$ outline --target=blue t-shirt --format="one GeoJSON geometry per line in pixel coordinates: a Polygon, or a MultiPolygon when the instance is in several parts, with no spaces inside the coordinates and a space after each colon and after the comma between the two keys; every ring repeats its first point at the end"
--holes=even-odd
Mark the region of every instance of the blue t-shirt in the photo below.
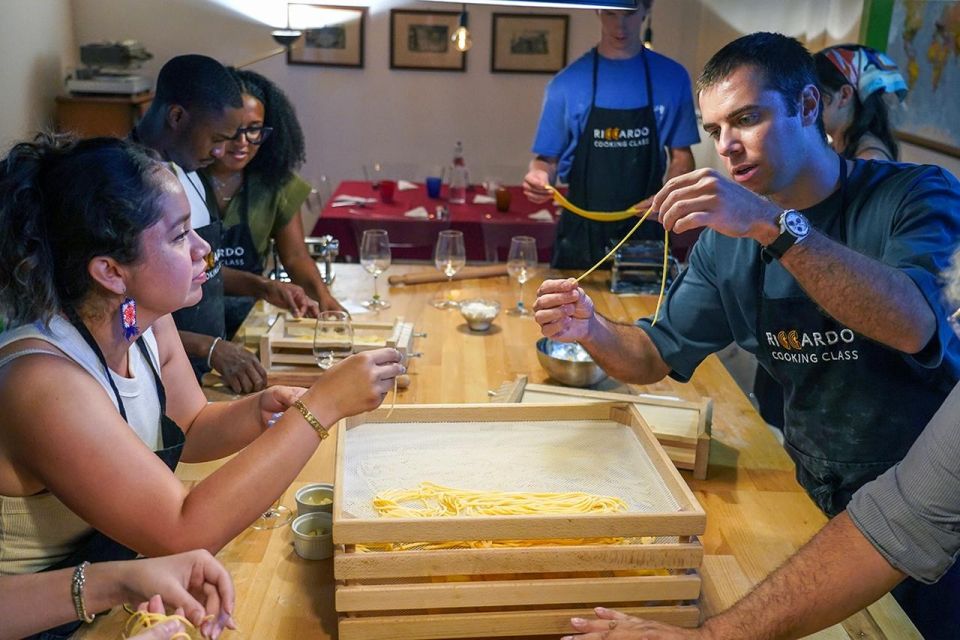
{"type": "MultiPolygon", "coordinates": [[[[592,87],[593,53],[592,49],[556,75],[547,86],[540,121],[532,149],[536,155],[559,158],[558,176],[565,179],[570,170],[573,156],[580,134],[585,128],[591,105],[592,87]]],[[[679,63],[648,49],[645,53],[650,70],[659,140],[662,147],[679,148],[691,146],[700,140],[692,96],[690,79],[685,69],[679,63]]],[[[649,105],[642,53],[625,60],[614,60],[600,56],[598,65],[596,103],[600,108],[627,109],[643,107],[649,105]]]]}
{"type": "MultiPolygon", "coordinates": [[[[848,205],[843,220],[847,247],[904,273],[913,280],[937,316],[937,333],[925,350],[912,356],[903,354],[905,366],[927,370],[945,368],[954,381],[960,376],[960,341],[947,320],[951,310],[944,299],[942,274],[948,267],[960,239],[960,182],[942,167],[856,160],[847,182],[848,205]]],[[[656,326],[651,325],[652,318],[641,318],[637,323],[651,338],[664,361],[671,367],[671,376],[682,381],[688,380],[704,358],[734,342],[752,354],[758,351],[757,325],[758,279],[760,244],[749,238],[732,238],[706,228],[692,250],[689,265],[666,293],[656,326]]],[[[776,260],[766,266],[765,296],[772,299],[805,296],[798,282],[776,260]]],[[[836,227],[840,222],[831,213],[840,196],[839,191],[806,212],[812,226],[819,230],[836,227]]]]}

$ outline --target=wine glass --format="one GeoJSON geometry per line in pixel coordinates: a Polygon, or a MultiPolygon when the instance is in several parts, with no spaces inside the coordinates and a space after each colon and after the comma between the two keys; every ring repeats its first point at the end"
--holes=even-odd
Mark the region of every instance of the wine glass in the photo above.
{"type": "Polygon", "coordinates": [[[360,262],[364,269],[374,277],[374,292],[371,300],[362,302],[363,307],[373,310],[377,310],[389,308],[391,303],[380,298],[377,286],[379,276],[388,269],[391,263],[391,253],[387,231],[380,229],[368,229],[363,232],[360,249],[360,262]]]}
{"type": "Polygon", "coordinates": [[[452,278],[466,263],[464,239],[462,231],[452,230],[444,230],[439,233],[435,251],[435,265],[448,279],[447,295],[434,300],[432,304],[437,308],[448,309],[459,307],[459,303],[453,299],[450,285],[452,278]]]}
{"type": "Polygon", "coordinates": [[[318,316],[315,327],[313,341],[313,352],[319,367],[325,370],[331,367],[337,359],[349,356],[353,352],[354,336],[351,318],[346,311],[323,311],[318,316]]]}
{"type": "Polygon", "coordinates": [[[535,238],[527,236],[514,236],[511,240],[507,261],[507,268],[508,274],[519,282],[520,288],[518,300],[516,307],[506,313],[511,315],[526,316],[532,313],[525,308],[523,300],[523,284],[530,279],[536,270],[537,260],[537,250],[535,238]]]}

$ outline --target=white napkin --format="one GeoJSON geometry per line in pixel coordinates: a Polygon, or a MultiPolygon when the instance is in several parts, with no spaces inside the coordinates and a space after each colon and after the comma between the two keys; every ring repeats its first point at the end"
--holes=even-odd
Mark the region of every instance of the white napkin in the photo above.
{"type": "Polygon", "coordinates": [[[534,213],[528,215],[528,218],[540,221],[552,222],[554,219],[553,215],[546,209],[542,209],[534,213]]]}
{"type": "Polygon", "coordinates": [[[355,205],[370,204],[375,203],[377,199],[365,197],[342,194],[337,196],[336,196],[331,204],[332,207],[338,207],[355,205]]]}
{"type": "Polygon", "coordinates": [[[405,180],[397,180],[397,190],[401,191],[418,189],[417,185],[409,181],[405,180]]]}
{"type": "Polygon", "coordinates": [[[418,206],[413,209],[409,210],[404,213],[404,216],[412,218],[427,219],[429,215],[426,209],[422,206],[418,206]]]}
{"type": "Polygon", "coordinates": [[[474,195],[473,204],[495,204],[496,202],[495,197],[487,195],[479,194],[474,195]]]}

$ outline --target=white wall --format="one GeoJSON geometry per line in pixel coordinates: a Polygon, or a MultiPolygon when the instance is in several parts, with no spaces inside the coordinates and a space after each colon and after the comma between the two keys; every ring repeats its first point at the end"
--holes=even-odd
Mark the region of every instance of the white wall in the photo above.
{"type": "MultiPolygon", "coordinates": [[[[449,162],[454,141],[463,140],[474,180],[493,174],[507,181],[519,181],[527,161],[547,75],[490,74],[491,13],[510,8],[469,5],[473,43],[465,73],[389,70],[389,8],[394,7],[457,10],[458,4],[380,0],[339,0],[330,4],[370,4],[366,28],[365,69],[287,65],[282,54],[250,67],[272,78],[293,98],[307,137],[306,177],[314,181],[323,173],[333,182],[361,175],[360,165],[373,160],[414,165],[423,168],[449,162]]],[[[286,3],[280,0],[73,0],[76,42],[138,38],[156,57],[144,69],[154,76],[166,59],[183,52],[205,53],[231,65],[246,62],[275,48],[266,23],[283,24],[286,3]]],[[[780,31],[800,38],[813,50],[857,38],[863,0],[772,1],[768,0],[659,0],[654,7],[654,43],[657,50],[681,62],[693,78],[713,52],[739,35],[758,30],[780,31]]],[[[571,9],[569,59],[573,59],[596,43],[598,24],[592,11],[571,9]]],[[[694,151],[700,165],[717,165],[712,145],[701,143],[694,151]]],[[[946,165],[953,160],[940,156],[946,165]]]]}
{"type": "Polygon", "coordinates": [[[61,93],[66,70],[76,59],[71,6],[69,0],[2,0],[0,19],[0,149],[6,150],[13,142],[24,138],[39,129],[53,127],[55,96],[61,93]]]}

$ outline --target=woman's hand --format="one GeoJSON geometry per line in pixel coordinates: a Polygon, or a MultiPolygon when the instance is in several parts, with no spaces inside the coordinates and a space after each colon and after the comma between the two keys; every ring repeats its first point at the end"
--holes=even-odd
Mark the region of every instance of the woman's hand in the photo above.
{"type": "MultiPolygon", "coordinates": [[[[210,553],[203,549],[169,556],[118,563],[121,573],[119,583],[125,594],[124,599],[132,602],[147,601],[146,610],[153,612],[164,612],[164,604],[182,611],[182,615],[208,636],[216,638],[224,628],[236,628],[232,618],[235,594],[233,584],[228,572],[210,553]]],[[[149,638],[169,638],[167,635],[143,635],[149,638]]]]}
{"type": "Polygon", "coordinates": [[[272,426],[272,423],[298,399],[308,390],[302,387],[272,386],[263,391],[260,395],[258,408],[260,413],[261,423],[264,427],[272,426]]]}
{"type": "Polygon", "coordinates": [[[308,396],[315,397],[314,404],[326,403],[324,413],[331,417],[330,424],[343,417],[354,415],[377,408],[394,385],[394,378],[406,372],[406,368],[402,363],[402,354],[395,348],[382,348],[354,354],[334,365],[323,374],[307,393],[308,396]]]}

